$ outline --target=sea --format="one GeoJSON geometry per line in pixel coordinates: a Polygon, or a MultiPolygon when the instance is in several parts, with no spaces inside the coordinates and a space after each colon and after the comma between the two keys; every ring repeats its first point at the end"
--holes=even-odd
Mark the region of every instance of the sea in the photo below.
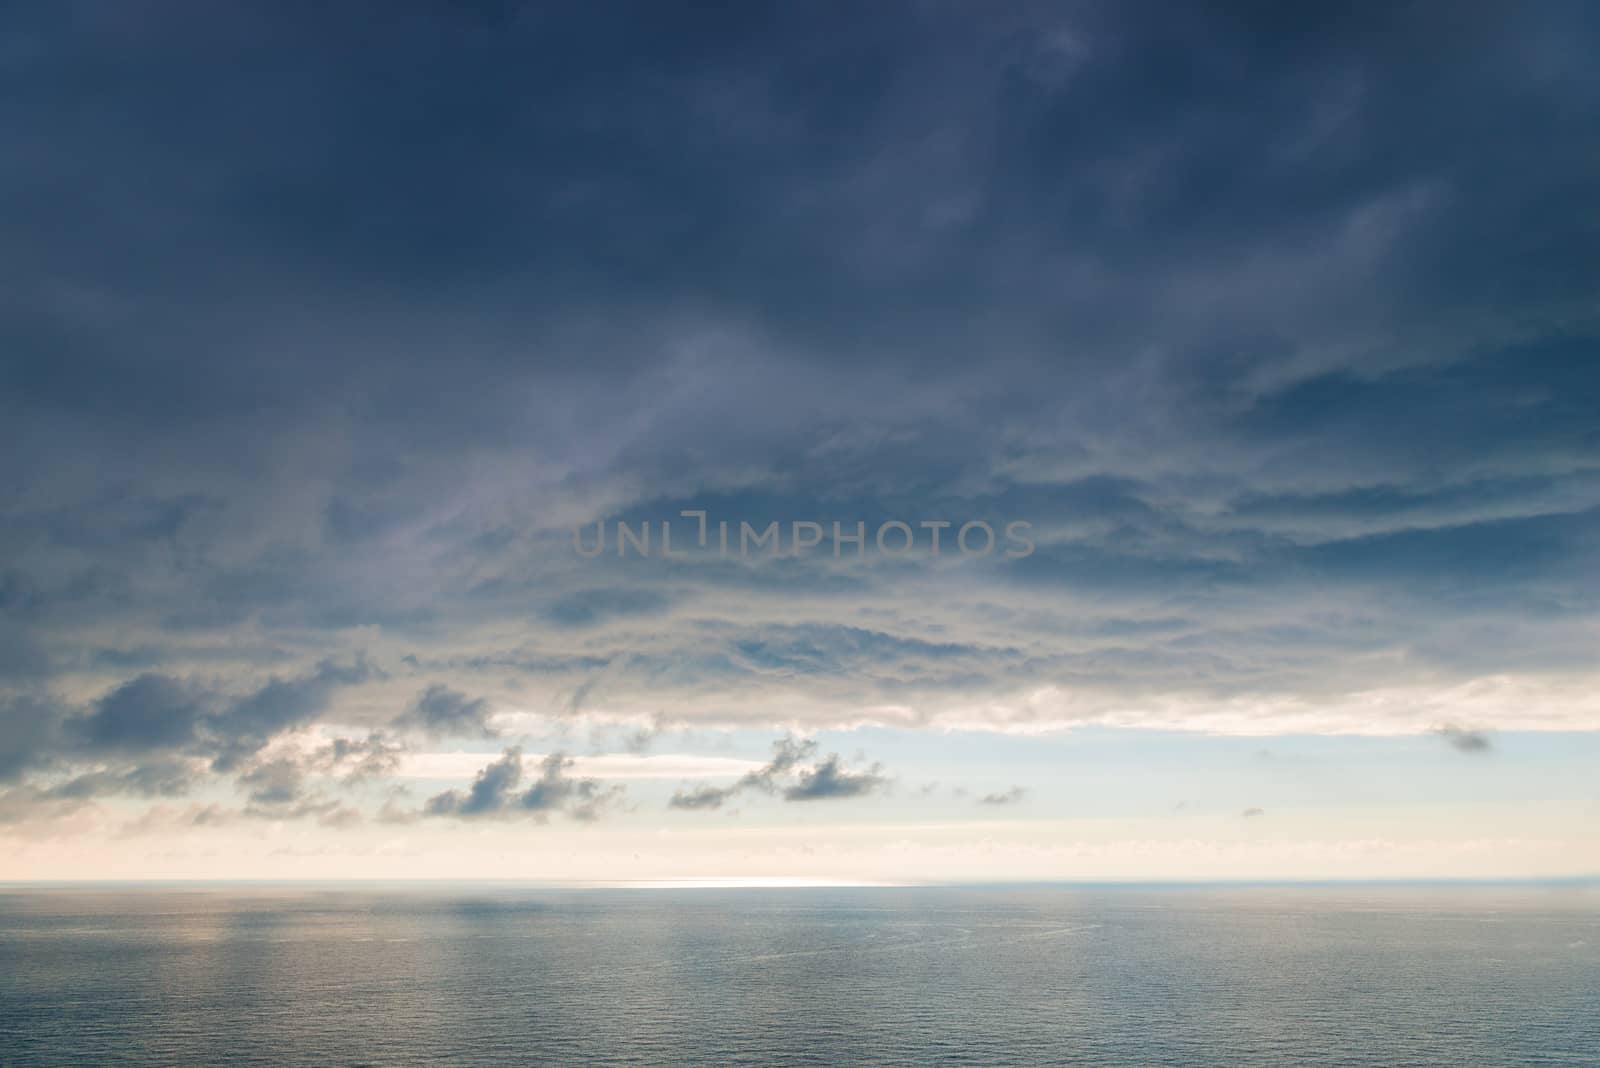
{"type": "Polygon", "coordinates": [[[492,885],[0,886],[0,1065],[385,1065],[1170,1066],[1177,1068],[1600,1065],[1600,890],[1591,885],[1430,885],[633,888],[563,888],[492,885]]]}

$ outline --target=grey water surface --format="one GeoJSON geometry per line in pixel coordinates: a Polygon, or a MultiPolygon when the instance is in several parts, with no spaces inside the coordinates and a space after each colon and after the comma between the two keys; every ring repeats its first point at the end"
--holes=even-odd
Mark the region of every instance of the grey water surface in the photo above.
{"type": "Polygon", "coordinates": [[[1600,1065],[1600,892],[1591,887],[1357,886],[564,890],[491,886],[235,886],[0,888],[0,1065],[130,1064],[393,1065],[858,1065],[1421,1066],[1600,1065]]]}

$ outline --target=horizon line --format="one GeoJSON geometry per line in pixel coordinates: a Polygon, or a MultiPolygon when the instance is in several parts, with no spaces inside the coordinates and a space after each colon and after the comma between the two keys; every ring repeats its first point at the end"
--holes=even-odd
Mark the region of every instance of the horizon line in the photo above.
{"type": "Polygon", "coordinates": [[[1600,872],[1552,876],[1470,876],[1189,879],[1112,878],[999,880],[858,880],[797,877],[691,877],[679,879],[601,880],[540,880],[515,877],[411,878],[228,878],[224,877],[174,878],[84,878],[0,880],[0,889],[215,887],[375,886],[416,887],[483,886],[555,890],[824,889],[1143,888],[1267,887],[1542,886],[1600,886],[1600,872]]]}

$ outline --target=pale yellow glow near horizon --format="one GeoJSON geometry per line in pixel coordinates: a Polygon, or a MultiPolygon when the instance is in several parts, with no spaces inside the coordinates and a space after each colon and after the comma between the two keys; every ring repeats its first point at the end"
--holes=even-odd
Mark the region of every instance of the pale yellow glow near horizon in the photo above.
{"type": "Polygon", "coordinates": [[[0,878],[9,881],[111,879],[495,880],[632,885],[793,885],[999,881],[1488,878],[1549,878],[1600,874],[1596,803],[1543,803],[1348,809],[1283,810],[1258,819],[1216,816],[1147,818],[759,825],[729,821],[713,827],[655,827],[494,822],[367,825],[338,829],[287,823],[194,827],[133,835],[102,829],[46,837],[0,836],[0,878]]]}

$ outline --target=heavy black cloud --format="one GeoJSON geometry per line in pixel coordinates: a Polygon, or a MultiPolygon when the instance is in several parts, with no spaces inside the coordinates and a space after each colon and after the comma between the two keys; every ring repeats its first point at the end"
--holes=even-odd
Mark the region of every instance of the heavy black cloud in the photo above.
{"type": "MultiPolygon", "coordinates": [[[[1594,5],[1118,6],[747,8],[690,18],[646,4],[387,11],[148,3],[134,9],[9,5],[0,112],[15,150],[0,182],[0,481],[0,781],[133,793],[203,775],[250,776],[273,742],[381,689],[359,725],[487,736],[489,702],[510,697],[533,712],[768,728],[884,722],[918,728],[965,715],[1002,728],[1032,719],[1201,725],[1240,702],[1280,728],[1376,729],[1368,688],[1452,694],[1478,678],[1513,678],[1525,690],[1482,711],[1484,725],[1594,727],[1591,630],[1600,607],[1597,320],[1590,291],[1600,98],[1594,5]],[[740,520],[1031,519],[1039,549],[1024,561],[929,566],[794,560],[749,565],[576,559],[569,529],[604,518],[662,521],[686,507],[740,520]],[[1072,694],[1049,709],[1024,697],[1072,694]]],[[[1380,704],[1421,731],[1445,715],[1410,699],[1380,704]]],[[[811,790],[849,789],[854,773],[820,762],[811,790]]]]}

